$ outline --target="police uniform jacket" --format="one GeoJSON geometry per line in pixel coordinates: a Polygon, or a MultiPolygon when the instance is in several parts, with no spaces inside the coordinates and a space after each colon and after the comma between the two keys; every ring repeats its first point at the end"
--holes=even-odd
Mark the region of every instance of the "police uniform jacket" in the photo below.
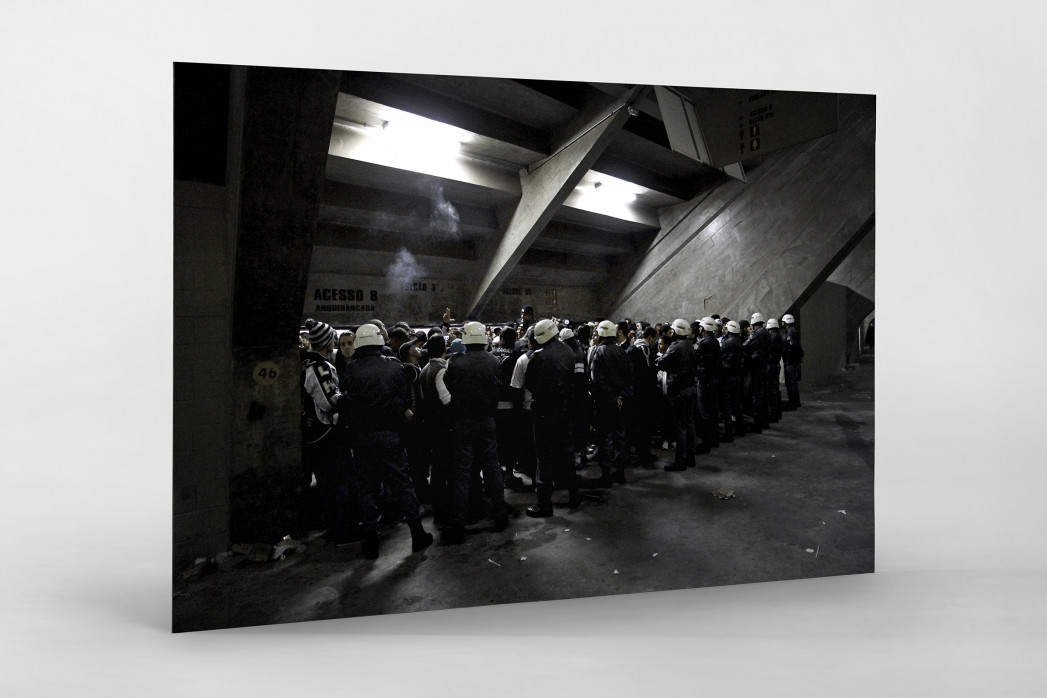
{"type": "Polygon", "coordinates": [[[624,351],[613,340],[600,343],[594,350],[590,366],[592,395],[595,399],[604,400],[633,394],[633,377],[631,364],[624,351]]]}
{"type": "Polygon", "coordinates": [[[724,337],[721,347],[721,363],[724,375],[734,376],[740,374],[743,363],[743,359],[742,340],[737,335],[731,334],[724,337]]]}
{"type": "Polygon", "coordinates": [[[453,417],[477,420],[493,418],[497,405],[501,383],[499,375],[500,369],[499,361],[481,345],[468,345],[466,352],[453,355],[448,361],[448,366],[444,378],[444,383],[451,396],[450,409],[453,417]]]}
{"type": "Polygon", "coordinates": [[[695,384],[696,360],[694,349],[690,341],[685,338],[675,338],[670,344],[665,352],[657,361],[658,369],[667,372],[667,397],[674,397],[684,390],[695,384]]]}
{"type": "Polygon", "coordinates": [[[400,429],[405,421],[404,414],[410,403],[411,395],[403,363],[397,358],[384,355],[379,347],[370,347],[357,348],[353,361],[347,365],[345,373],[346,382],[342,387],[349,404],[349,411],[352,416],[349,429],[354,432],[364,432],[400,429]]]}
{"type": "Polygon", "coordinates": [[[746,357],[748,366],[751,373],[760,373],[761,375],[767,364],[769,353],[769,332],[762,326],[754,329],[753,333],[747,338],[743,344],[743,351],[746,357]]]}
{"type": "Polygon", "coordinates": [[[696,371],[699,382],[705,382],[718,378],[721,372],[722,360],[720,344],[714,336],[707,334],[699,340],[696,346],[696,371]]]}
{"type": "Polygon", "coordinates": [[[532,411],[539,415],[548,416],[564,415],[567,411],[567,403],[570,397],[575,361],[574,354],[571,349],[557,338],[553,338],[530,355],[525,378],[525,387],[532,393],[532,411]]]}
{"type": "Polygon", "coordinates": [[[799,330],[795,327],[789,324],[784,331],[782,357],[785,362],[789,364],[799,363],[804,354],[800,341],[799,330]]]}

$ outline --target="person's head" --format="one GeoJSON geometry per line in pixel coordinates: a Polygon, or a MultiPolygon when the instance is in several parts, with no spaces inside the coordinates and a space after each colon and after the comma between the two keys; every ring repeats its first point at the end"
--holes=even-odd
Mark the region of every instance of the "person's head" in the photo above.
{"type": "Polygon", "coordinates": [[[463,353],[466,351],[465,346],[460,338],[454,338],[450,343],[447,348],[446,353],[448,357],[454,354],[459,353],[463,353]]]}
{"type": "Polygon", "coordinates": [[[534,323],[534,311],[533,307],[529,305],[524,305],[521,310],[521,319],[524,325],[530,325],[534,323]]]}
{"type": "Polygon", "coordinates": [[[633,331],[631,321],[625,320],[617,323],[616,330],[616,338],[619,343],[629,341],[630,335],[633,331]]]}
{"type": "Polygon", "coordinates": [[[379,327],[370,323],[365,323],[356,329],[355,348],[356,352],[370,352],[379,351],[381,347],[385,345],[384,338],[379,327]]]}
{"type": "Polygon", "coordinates": [[[405,343],[400,346],[398,353],[398,357],[403,363],[417,365],[420,363],[421,355],[420,351],[416,345],[412,343],[405,343]]]}
{"type": "Polygon", "coordinates": [[[398,352],[401,346],[402,346],[409,341],[411,337],[407,331],[401,327],[397,326],[388,332],[388,344],[393,350],[398,352]]]}
{"type": "Polygon", "coordinates": [[[534,339],[539,346],[544,346],[550,342],[558,340],[559,330],[555,322],[549,318],[541,320],[531,328],[528,329],[528,333],[533,335],[534,339]]]}
{"type": "Polygon", "coordinates": [[[668,348],[668,344],[670,340],[667,335],[663,334],[658,336],[657,341],[657,351],[660,353],[665,353],[668,348]]]}
{"type": "Polygon", "coordinates": [[[786,325],[790,325],[794,324],[795,320],[793,315],[789,314],[782,315],[782,322],[786,325]]]}
{"type": "Polygon", "coordinates": [[[464,324],[462,340],[469,350],[482,349],[486,349],[487,337],[486,328],[481,322],[471,321],[464,324]]]}
{"type": "Polygon", "coordinates": [[[764,324],[765,319],[761,312],[754,312],[750,320],[751,327],[757,328],[762,327],[764,324]]]}
{"type": "Polygon", "coordinates": [[[592,327],[586,323],[581,323],[574,330],[577,339],[581,347],[586,347],[590,344],[592,336],[592,327]]]}
{"type": "Polygon", "coordinates": [[[608,320],[603,320],[598,324],[596,329],[600,344],[610,341],[615,341],[617,338],[618,328],[616,324],[608,320]]]}
{"type": "Polygon", "coordinates": [[[442,358],[446,351],[447,346],[442,333],[438,332],[429,336],[425,343],[426,351],[430,359],[438,358],[442,358]]]}
{"type": "Polygon", "coordinates": [[[500,339],[500,345],[510,350],[518,339],[516,330],[511,327],[506,327],[501,330],[500,339]]]}
{"type": "Polygon", "coordinates": [[[355,333],[350,330],[347,330],[339,335],[338,340],[338,348],[340,353],[345,360],[351,360],[355,351],[355,333]]]}
{"type": "Polygon", "coordinates": [[[655,328],[649,325],[643,328],[642,335],[641,334],[642,339],[649,347],[653,347],[656,345],[658,334],[655,328]]]}
{"type": "Polygon", "coordinates": [[[774,333],[778,333],[779,329],[779,324],[778,320],[774,318],[771,318],[766,321],[766,327],[770,332],[774,333]]]}
{"type": "Polygon", "coordinates": [[[536,349],[540,346],[538,342],[535,338],[535,329],[533,325],[525,330],[524,338],[527,343],[528,349],[536,349]]]}
{"type": "Polygon", "coordinates": [[[388,342],[389,338],[389,334],[384,323],[379,319],[373,319],[365,323],[377,327],[383,339],[383,343],[388,342]]]}
{"type": "Polygon", "coordinates": [[[323,322],[310,318],[305,321],[305,326],[307,330],[307,337],[311,346],[313,351],[326,355],[333,354],[337,339],[337,333],[331,326],[323,322]]]}

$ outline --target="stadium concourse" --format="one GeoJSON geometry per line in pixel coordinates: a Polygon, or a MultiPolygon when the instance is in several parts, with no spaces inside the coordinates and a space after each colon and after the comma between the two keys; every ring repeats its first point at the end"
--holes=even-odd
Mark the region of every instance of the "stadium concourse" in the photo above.
{"type": "MultiPolygon", "coordinates": [[[[721,445],[685,472],[664,472],[661,465],[672,462],[672,451],[654,450],[659,460],[652,468],[629,467],[627,484],[607,490],[590,490],[578,509],[566,509],[566,492],[556,492],[554,517],[536,520],[521,515],[535,495],[506,491],[506,500],[517,511],[506,532],[494,533],[486,519],[468,528],[465,545],[435,545],[412,555],[406,524],[386,525],[381,532],[383,555],[373,562],[362,556],[359,543],[336,547],[319,536],[266,549],[278,557],[262,562],[232,551],[219,562],[212,559],[175,579],[173,606],[174,631],[186,631],[691,588],[874,572],[874,365],[872,351],[868,353],[822,387],[806,390],[802,408],[787,413],[771,428],[721,445]]],[[[594,464],[580,473],[584,479],[599,476],[594,464]]]]}

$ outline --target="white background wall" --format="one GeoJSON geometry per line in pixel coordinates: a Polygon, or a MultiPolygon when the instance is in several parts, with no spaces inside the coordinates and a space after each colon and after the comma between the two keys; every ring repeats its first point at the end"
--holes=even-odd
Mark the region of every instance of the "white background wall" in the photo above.
{"type": "MultiPolygon", "coordinates": [[[[5,695],[289,695],[303,691],[358,695],[602,695],[1032,695],[1045,684],[1047,556],[1041,407],[1044,361],[992,362],[989,380],[964,380],[977,365],[968,352],[941,352],[942,318],[1038,317],[1043,311],[1042,255],[1033,242],[1042,225],[1043,143],[1033,128],[1044,99],[1043,11],[1033,4],[986,7],[983,3],[866,3],[848,11],[821,3],[754,2],[710,8],[670,2],[582,4],[535,0],[501,9],[479,2],[364,4],[318,1],[289,5],[264,0],[205,3],[198,0],[160,5],[125,2],[5,6],[0,24],[7,108],[0,134],[4,211],[2,388],[0,521],[6,534],[0,578],[0,691],[5,695]],[[582,79],[877,93],[877,573],[872,575],[170,636],[171,509],[171,62],[177,60],[582,79]]],[[[1022,346],[1044,346],[1044,323],[1023,323],[1022,346]]]]}

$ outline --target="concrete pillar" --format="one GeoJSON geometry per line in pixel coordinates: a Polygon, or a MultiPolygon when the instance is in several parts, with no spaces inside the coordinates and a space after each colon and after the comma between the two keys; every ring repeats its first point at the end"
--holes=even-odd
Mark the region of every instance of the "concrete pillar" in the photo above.
{"type": "Polygon", "coordinates": [[[485,270],[469,304],[466,317],[473,316],[483,308],[496,288],[500,286],[555,214],[557,210],[619,131],[629,117],[626,107],[642,97],[649,87],[637,86],[620,96],[609,100],[587,116],[581,127],[571,130],[572,134],[564,146],[547,159],[520,173],[522,194],[505,232],[491,255],[486,258],[485,270]]]}
{"type": "Polygon", "coordinates": [[[231,382],[232,398],[230,538],[233,543],[274,542],[289,531],[288,515],[293,508],[294,488],[300,468],[300,401],[297,339],[328,152],[340,76],[339,72],[261,67],[248,69],[243,124],[241,183],[233,304],[231,382]]]}

